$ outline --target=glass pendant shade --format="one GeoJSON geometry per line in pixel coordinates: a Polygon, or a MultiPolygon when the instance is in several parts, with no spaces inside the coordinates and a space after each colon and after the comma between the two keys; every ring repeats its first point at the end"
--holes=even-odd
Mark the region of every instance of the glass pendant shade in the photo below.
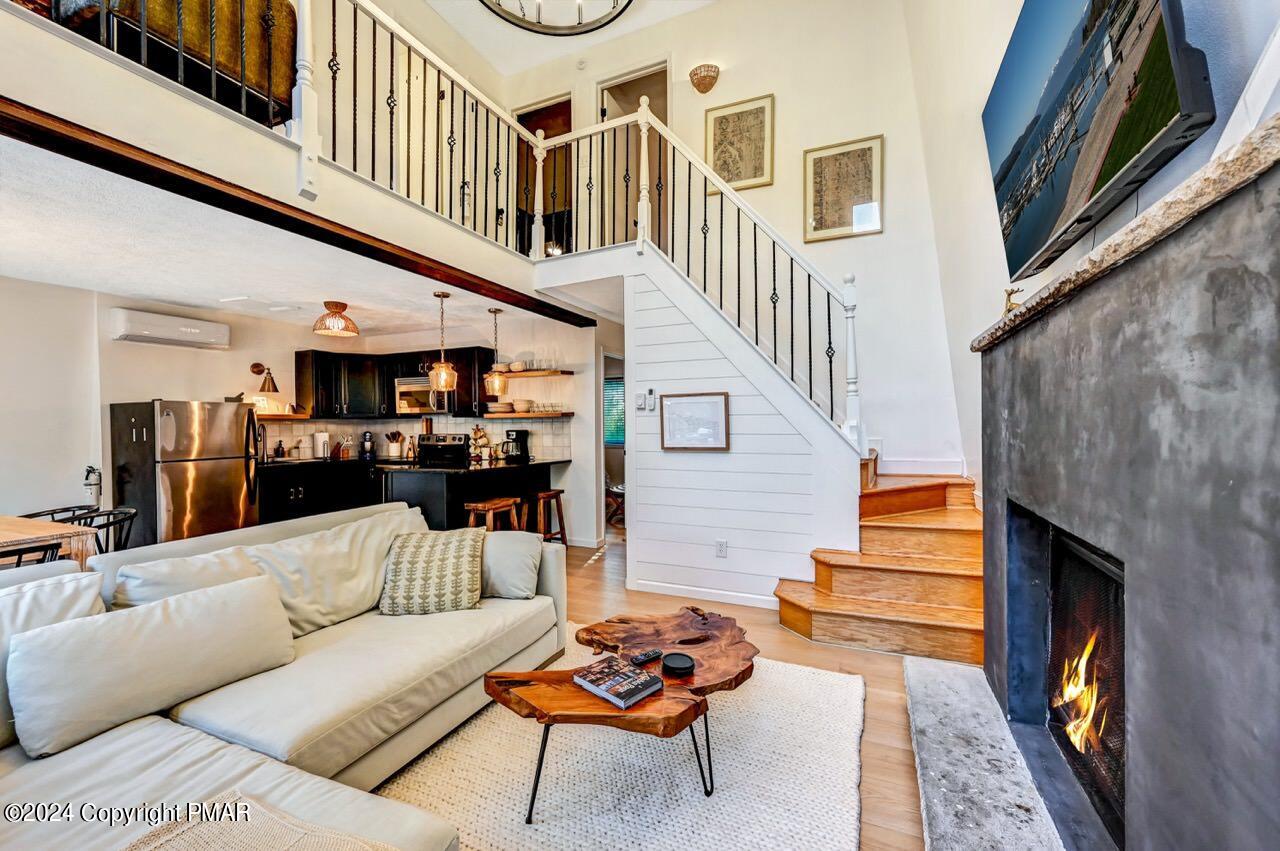
{"type": "Polygon", "coordinates": [[[431,389],[438,392],[446,392],[455,390],[457,386],[457,373],[452,364],[444,361],[438,361],[433,364],[428,376],[431,389]]]}
{"type": "Polygon", "coordinates": [[[313,326],[313,332],[320,335],[339,337],[353,337],[359,335],[359,327],[345,314],[348,304],[336,301],[324,301],[326,312],[317,319],[313,326]]]}
{"type": "Polygon", "coordinates": [[[499,396],[505,393],[507,388],[507,381],[506,376],[499,372],[490,372],[485,375],[484,380],[485,391],[487,395],[495,396],[499,396]]]}

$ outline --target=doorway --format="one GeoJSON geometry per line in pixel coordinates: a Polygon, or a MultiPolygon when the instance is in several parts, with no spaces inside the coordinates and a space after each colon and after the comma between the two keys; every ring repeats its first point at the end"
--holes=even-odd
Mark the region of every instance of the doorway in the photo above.
{"type": "MultiPolygon", "coordinates": [[[[639,127],[633,124],[625,127],[621,138],[611,138],[612,156],[622,162],[622,171],[614,168],[612,178],[604,182],[610,189],[607,200],[608,209],[602,217],[602,237],[608,234],[610,245],[636,238],[637,224],[631,199],[639,197],[638,183],[640,148],[639,127]]],[[[656,119],[666,124],[668,116],[668,70],[665,64],[652,66],[602,83],[599,88],[598,109],[601,122],[635,113],[639,109],[641,97],[649,97],[649,109],[656,119]]],[[[659,155],[664,146],[660,136],[649,132],[649,196],[654,199],[649,226],[650,238],[661,245],[662,236],[656,229],[657,191],[661,166],[667,158],[659,155]]]]}
{"type": "Polygon", "coordinates": [[[621,357],[605,354],[603,360],[603,425],[605,484],[606,527],[620,528],[625,527],[625,457],[627,437],[625,423],[626,419],[625,362],[621,357]]]}
{"type": "MultiPolygon", "coordinates": [[[[561,147],[550,152],[544,163],[544,180],[542,206],[544,211],[544,231],[547,244],[545,250],[547,256],[570,252],[574,249],[564,241],[572,239],[572,229],[565,224],[572,220],[573,197],[566,147],[561,147]]],[[[535,163],[532,150],[528,143],[522,142],[517,164],[517,251],[528,256],[531,245],[534,215],[535,163]]],[[[572,128],[572,101],[569,95],[560,98],[533,106],[517,113],[516,118],[520,125],[535,135],[540,128],[547,140],[568,133],[572,128]]]]}

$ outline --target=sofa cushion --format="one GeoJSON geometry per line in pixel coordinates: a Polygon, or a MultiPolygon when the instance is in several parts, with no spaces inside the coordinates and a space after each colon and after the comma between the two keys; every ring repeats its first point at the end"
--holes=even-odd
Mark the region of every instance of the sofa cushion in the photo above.
{"type": "MultiPolygon", "coordinates": [[[[149,716],[129,722],[48,758],[24,763],[0,778],[0,801],[75,802],[76,809],[86,803],[98,808],[168,805],[181,806],[207,800],[231,788],[299,819],[386,843],[407,851],[443,851],[454,844],[458,833],[448,824],[424,809],[381,798],[298,770],[261,755],[155,716],[149,716]]],[[[0,848],[121,848],[153,828],[146,819],[110,826],[103,821],[83,819],[77,811],[71,820],[15,823],[0,820],[0,848]]]]}
{"type": "Polygon", "coordinates": [[[248,547],[245,552],[261,571],[275,580],[296,637],[359,615],[375,607],[381,594],[384,580],[384,560],[395,537],[401,533],[426,531],[427,525],[420,509],[408,508],[396,512],[379,514],[330,529],[272,543],[248,547]]]}
{"type": "Polygon", "coordinates": [[[482,596],[516,599],[530,599],[536,594],[543,541],[539,534],[516,531],[496,531],[488,534],[485,539],[482,566],[482,596]]]}
{"type": "Polygon", "coordinates": [[[172,597],[148,605],[49,625],[15,635],[11,641],[7,674],[19,742],[32,758],[56,753],[115,726],[225,684],[290,662],[294,655],[292,636],[274,585],[267,577],[256,577],[172,597]]]}
{"type": "Polygon", "coordinates": [[[121,567],[117,573],[115,590],[111,601],[113,609],[127,608],[157,601],[178,594],[262,575],[262,570],[249,557],[247,547],[231,547],[200,555],[164,559],[121,567]]]}
{"type": "MultiPolygon", "coordinates": [[[[104,608],[99,593],[102,579],[98,574],[77,572],[37,579],[0,590],[0,748],[7,747],[17,740],[14,730],[13,711],[9,700],[6,673],[10,641],[17,634],[35,628],[103,612],[104,608]]],[[[5,573],[27,568],[13,568],[5,573]]]]}
{"type": "Polygon", "coordinates": [[[175,706],[171,718],[328,778],[557,625],[551,598],[539,596],[529,600],[484,599],[476,609],[417,616],[386,616],[374,611],[297,639],[294,663],[223,687],[175,706]]]}
{"type": "Polygon", "coordinates": [[[6,567],[0,570],[0,588],[8,588],[42,579],[61,575],[82,573],[84,569],[78,562],[68,559],[61,559],[50,562],[35,563],[19,567],[6,567]]]}
{"type": "Polygon", "coordinates": [[[385,582],[379,602],[379,611],[385,615],[420,615],[474,608],[480,599],[481,558],[486,533],[483,528],[466,528],[448,531],[433,531],[409,533],[396,536],[385,559],[385,582]]]}

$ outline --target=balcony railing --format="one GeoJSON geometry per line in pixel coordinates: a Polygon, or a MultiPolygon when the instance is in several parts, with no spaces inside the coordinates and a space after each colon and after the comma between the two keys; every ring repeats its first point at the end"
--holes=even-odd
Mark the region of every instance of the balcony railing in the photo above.
{"type": "Polygon", "coordinates": [[[854,321],[856,302],[851,275],[838,289],[650,111],[645,97],[638,112],[550,139],[530,132],[410,33],[367,0],[303,0],[296,7],[283,0],[112,0],[103,10],[100,0],[53,0],[47,16],[102,46],[267,127],[282,128],[299,147],[298,194],[315,198],[315,164],[319,159],[474,233],[478,237],[535,260],[631,243],[642,253],[651,245],[773,363],[810,403],[843,429],[865,455],[865,439],[860,414],[854,321]]]}

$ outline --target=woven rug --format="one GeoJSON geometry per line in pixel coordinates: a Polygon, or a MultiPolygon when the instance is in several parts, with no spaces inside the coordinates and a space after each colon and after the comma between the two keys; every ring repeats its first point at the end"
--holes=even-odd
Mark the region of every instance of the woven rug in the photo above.
{"type": "MultiPolygon", "coordinates": [[[[690,737],[686,733],[668,740],[604,727],[559,725],[551,732],[532,826],[524,823],[542,727],[495,704],[488,706],[384,784],[377,794],[426,808],[459,828],[462,849],[545,849],[595,851],[606,848],[687,849],[692,846],[744,848],[858,848],[860,803],[858,793],[865,692],[862,677],[756,658],[753,677],[736,690],[709,695],[715,793],[709,798],[702,793],[690,737]]],[[[577,667],[592,660],[591,652],[571,642],[565,655],[554,667],[577,667]]]]}

